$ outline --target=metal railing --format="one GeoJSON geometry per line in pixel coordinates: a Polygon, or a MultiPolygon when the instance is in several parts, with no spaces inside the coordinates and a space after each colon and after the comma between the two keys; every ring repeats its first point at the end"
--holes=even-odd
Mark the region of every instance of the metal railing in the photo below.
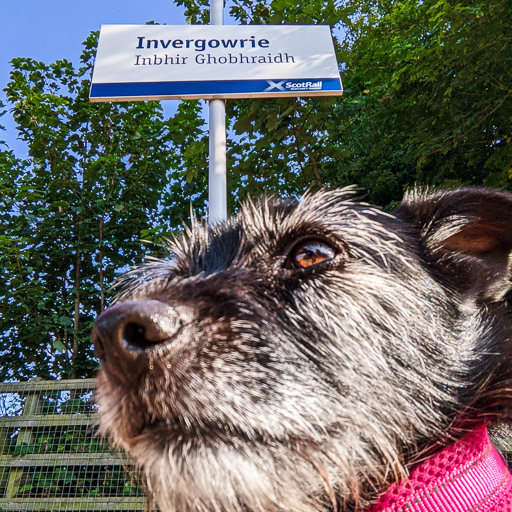
{"type": "Polygon", "coordinates": [[[34,380],[29,382],[0,384],[0,511],[144,511],[146,502],[138,483],[138,475],[125,456],[114,452],[96,434],[97,417],[96,406],[91,399],[95,385],[94,378],[82,380],[50,381],[34,380]]]}

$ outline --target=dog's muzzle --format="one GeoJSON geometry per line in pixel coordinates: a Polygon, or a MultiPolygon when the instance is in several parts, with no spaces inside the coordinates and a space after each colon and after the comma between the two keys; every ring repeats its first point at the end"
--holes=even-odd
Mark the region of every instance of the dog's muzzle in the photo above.
{"type": "Polygon", "coordinates": [[[185,323],[185,319],[176,308],[166,303],[156,300],[125,301],[103,312],[95,322],[92,333],[92,337],[95,349],[95,355],[101,360],[104,370],[111,376],[122,382],[127,382],[137,378],[145,369],[148,356],[160,347],[167,345],[173,341],[185,323]]]}

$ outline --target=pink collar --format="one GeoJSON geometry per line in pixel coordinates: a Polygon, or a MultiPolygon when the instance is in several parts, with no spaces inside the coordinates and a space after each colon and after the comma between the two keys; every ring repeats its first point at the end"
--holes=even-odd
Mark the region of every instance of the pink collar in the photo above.
{"type": "Polygon", "coordinates": [[[458,442],[443,449],[431,458],[413,469],[408,479],[390,487],[367,512],[512,512],[512,476],[501,456],[490,442],[485,425],[479,425],[458,442]]]}

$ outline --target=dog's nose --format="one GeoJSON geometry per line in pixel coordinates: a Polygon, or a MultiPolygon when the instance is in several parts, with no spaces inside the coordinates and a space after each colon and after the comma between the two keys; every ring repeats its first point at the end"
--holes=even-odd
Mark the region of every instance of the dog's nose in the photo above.
{"type": "Polygon", "coordinates": [[[92,335],[95,353],[109,368],[116,367],[116,372],[129,372],[140,366],[141,358],[145,358],[145,353],[153,347],[169,342],[175,335],[182,325],[182,321],[177,310],[166,303],[156,300],[125,301],[103,312],[98,318],[93,326],[92,335]]]}

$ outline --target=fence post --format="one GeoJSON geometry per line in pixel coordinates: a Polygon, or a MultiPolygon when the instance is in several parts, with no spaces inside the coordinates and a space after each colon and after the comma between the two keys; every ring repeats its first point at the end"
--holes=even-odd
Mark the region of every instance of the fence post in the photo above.
{"type": "MultiPolygon", "coordinates": [[[[3,497],[7,488],[8,479],[10,471],[9,467],[0,467],[0,497],[3,497]]],[[[0,457],[7,456],[8,440],[8,436],[6,431],[0,428],[0,457]]]]}
{"type": "MultiPolygon", "coordinates": [[[[18,492],[23,475],[23,467],[11,469],[7,485],[5,497],[6,499],[14,498],[18,492]]],[[[27,393],[23,409],[22,416],[33,416],[39,414],[40,410],[40,397],[38,391],[32,391],[27,393]]],[[[33,440],[33,436],[32,427],[20,427],[20,429],[16,443],[16,447],[20,447],[24,444],[30,444],[33,440]]],[[[38,381],[43,380],[40,378],[36,378],[31,381],[38,381]]]]}

